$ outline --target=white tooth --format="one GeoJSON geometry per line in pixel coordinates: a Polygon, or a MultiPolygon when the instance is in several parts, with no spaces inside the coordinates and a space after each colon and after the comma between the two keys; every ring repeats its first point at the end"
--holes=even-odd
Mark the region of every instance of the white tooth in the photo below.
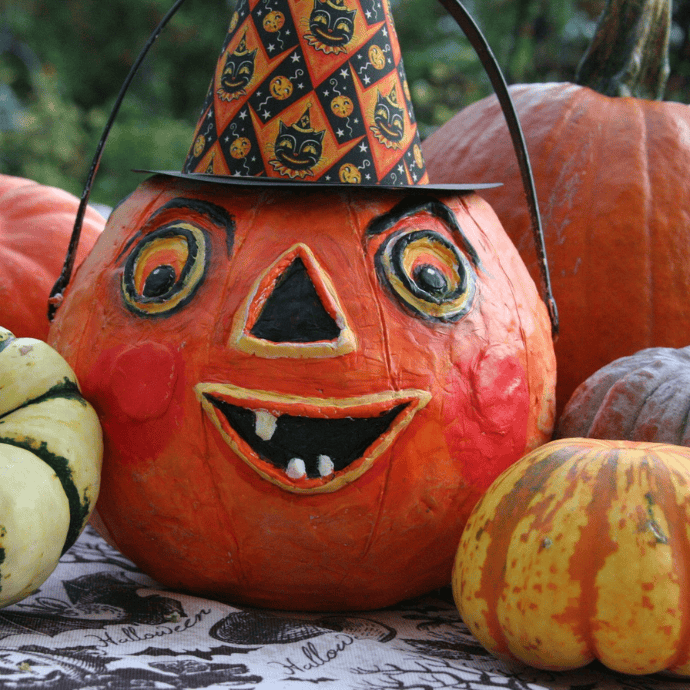
{"type": "Polygon", "coordinates": [[[303,460],[299,458],[293,458],[289,461],[286,472],[287,476],[293,479],[300,479],[306,475],[306,468],[305,464],[303,460]]]}
{"type": "Polygon", "coordinates": [[[321,477],[325,477],[333,474],[334,470],[334,464],[330,457],[326,455],[318,455],[318,470],[321,477]]]}
{"type": "Polygon", "coordinates": [[[265,441],[270,440],[273,436],[276,429],[277,419],[273,414],[266,410],[258,409],[255,412],[255,432],[258,437],[265,441]]]}

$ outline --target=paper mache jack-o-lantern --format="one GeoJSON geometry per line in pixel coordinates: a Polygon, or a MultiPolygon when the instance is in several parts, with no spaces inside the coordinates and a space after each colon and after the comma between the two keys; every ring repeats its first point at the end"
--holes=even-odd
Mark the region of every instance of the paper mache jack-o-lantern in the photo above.
{"type": "MultiPolygon", "coordinates": [[[[50,341],[75,368],[85,396],[98,411],[104,431],[105,456],[98,510],[105,535],[142,569],[167,586],[226,600],[276,608],[322,610],[378,608],[448,583],[460,533],[473,506],[494,478],[527,451],[549,439],[552,430],[555,365],[549,315],[525,267],[490,207],[466,185],[450,188],[414,183],[412,150],[419,141],[409,111],[404,116],[404,146],[396,150],[379,143],[371,117],[352,146],[338,147],[337,132],[327,126],[330,98],[317,109],[318,87],[263,126],[253,104],[261,78],[241,84],[244,96],[229,101],[224,63],[238,48],[263,54],[248,3],[241,4],[194,138],[213,135],[190,152],[183,174],[155,174],[115,209],[99,242],[73,278],[54,319],[50,341]],[[298,132],[315,144],[317,131],[331,161],[313,166],[306,181],[270,164],[277,147],[259,135],[289,128],[290,114],[307,112],[298,132]],[[259,179],[230,177],[223,131],[249,138],[262,166],[259,179]],[[376,176],[377,185],[328,184],[347,161],[376,176]],[[241,129],[231,115],[249,111],[255,130],[241,129]],[[353,158],[353,150],[381,151],[381,159],[353,158]],[[390,183],[399,168],[404,184],[390,183]]],[[[328,65],[337,73],[349,73],[361,117],[368,96],[352,65],[359,49],[345,53],[316,40],[317,30],[298,35],[300,55],[313,52],[312,79],[328,65]]],[[[358,4],[354,32],[364,46],[392,27],[387,10],[366,24],[358,4]]],[[[297,4],[284,3],[285,26],[304,27],[297,4]]],[[[399,62],[390,72],[394,82],[404,73],[399,62]]]]}

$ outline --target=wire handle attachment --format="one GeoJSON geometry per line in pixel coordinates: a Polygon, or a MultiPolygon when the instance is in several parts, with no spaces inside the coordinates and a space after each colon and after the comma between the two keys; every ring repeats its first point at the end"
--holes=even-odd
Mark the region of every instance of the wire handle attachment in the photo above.
{"type": "Polygon", "coordinates": [[[62,270],[50,293],[48,300],[48,320],[52,322],[54,316],[64,297],[64,291],[69,283],[73,270],[81,233],[84,218],[94,179],[100,163],[104,147],[115,119],[129,87],[141,64],[155,41],[185,0],[177,0],[152,33],[133,64],[119,92],[97,146],[81,197],[62,270]]]}
{"type": "MultiPolygon", "coordinates": [[[[439,0],[465,34],[480,60],[487,74],[501,106],[511,137],[520,168],[531,220],[532,231],[540,267],[543,297],[547,307],[552,327],[552,337],[556,340],[559,329],[557,306],[553,296],[543,233],[535,186],[529,157],[520,122],[501,69],[486,40],[476,23],[459,0],[439,0]]],[[[81,198],[62,271],[53,287],[48,300],[48,318],[51,322],[63,299],[64,293],[72,274],[86,208],[95,176],[99,166],[105,143],[129,86],[149,50],[163,29],[186,0],[176,0],[149,38],[139,54],[121,88],[98,144],[81,198]]]]}
{"type": "Polygon", "coordinates": [[[488,43],[476,23],[459,0],[439,0],[453,18],[466,36],[480,60],[488,76],[503,112],[518,161],[530,216],[533,238],[540,267],[540,274],[542,285],[542,295],[548,311],[552,329],[552,336],[555,342],[558,336],[559,322],[557,306],[553,295],[543,231],[533,175],[523,131],[503,74],[497,61],[488,43]]]}

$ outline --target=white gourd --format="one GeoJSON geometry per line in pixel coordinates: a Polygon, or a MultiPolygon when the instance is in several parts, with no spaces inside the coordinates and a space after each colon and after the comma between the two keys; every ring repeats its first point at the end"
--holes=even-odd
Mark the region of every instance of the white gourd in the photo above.
{"type": "Polygon", "coordinates": [[[46,343],[30,338],[16,338],[6,329],[0,328],[0,607],[16,603],[36,590],[54,570],[62,553],[73,543],[86,525],[98,495],[103,448],[101,428],[95,411],[81,395],[74,372],[60,355],[46,343]]]}

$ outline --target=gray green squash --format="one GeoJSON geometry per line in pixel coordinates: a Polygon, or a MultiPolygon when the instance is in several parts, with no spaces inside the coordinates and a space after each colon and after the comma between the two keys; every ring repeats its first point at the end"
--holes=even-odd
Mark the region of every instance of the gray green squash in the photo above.
{"type": "Polygon", "coordinates": [[[641,350],[632,355],[620,358],[601,368],[584,381],[574,392],[564,409],[555,433],[555,438],[580,437],[670,443],[676,445],[690,446],[690,428],[688,424],[690,413],[690,347],[680,348],[655,347],[641,350]]]}

